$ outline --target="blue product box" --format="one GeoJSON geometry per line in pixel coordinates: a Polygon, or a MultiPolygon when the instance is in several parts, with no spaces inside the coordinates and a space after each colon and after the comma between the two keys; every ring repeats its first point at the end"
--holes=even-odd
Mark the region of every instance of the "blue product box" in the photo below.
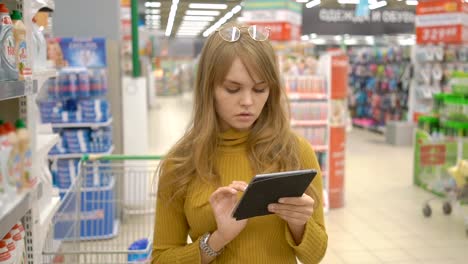
{"type": "Polygon", "coordinates": [[[62,202],[56,216],[54,228],[54,239],[72,240],[79,239],[86,240],[112,238],[118,234],[118,228],[117,213],[115,199],[115,179],[112,179],[108,185],[104,187],[80,188],[80,193],[75,190],[68,191],[64,190],[60,190],[60,195],[62,202]],[[78,205],[77,196],[80,195],[80,202],[78,205]]]}

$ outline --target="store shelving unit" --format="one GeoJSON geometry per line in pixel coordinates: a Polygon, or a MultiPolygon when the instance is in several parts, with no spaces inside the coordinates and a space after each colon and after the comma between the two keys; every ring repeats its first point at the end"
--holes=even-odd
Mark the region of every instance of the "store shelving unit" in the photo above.
{"type": "Polygon", "coordinates": [[[49,159],[51,160],[64,159],[80,159],[83,155],[87,154],[100,155],[111,155],[114,150],[114,146],[112,145],[109,149],[109,150],[105,152],[89,153],[71,153],[65,154],[49,155],[49,159]]]}
{"type": "Polygon", "coordinates": [[[37,92],[37,86],[33,85],[32,81],[2,81],[4,82],[0,82],[0,100],[6,100],[25,96],[33,94],[37,92]]]}
{"type": "Polygon", "coordinates": [[[54,128],[93,128],[106,127],[111,125],[113,121],[112,117],[111,119],[110,117],[109,120],[105,122],[87,123],[82,122],[80,123],[53,123],[50,125],[54,128]]]}

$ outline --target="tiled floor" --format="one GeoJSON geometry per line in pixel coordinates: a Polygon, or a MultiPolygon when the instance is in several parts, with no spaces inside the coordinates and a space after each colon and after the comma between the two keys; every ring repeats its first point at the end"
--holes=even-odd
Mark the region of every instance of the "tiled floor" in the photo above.
{"type": "MultiPolygon", "coordinates": [[[[332,264],[351,263],[385,263],[414,264],[426,263],[431,264],[456,264],[468,263],[468,238],[465,234],[463,214],[468,215],[467,208],[455,207],[452,216],[443,215],[439,199],[433,202],[433,216],[428,219],[422,216],[421,209],[424,202],[433,196],[417,188],[412,186],[412,163],[413,153],[411,147],[397,147],[386,145],[383,136],[355,129],[348,134],[347,143],[346,170],[346,206],[342,209],[333,209],[326,217],[329,238],[329,247],[325,258],[322,263],[332,264]]],[[[189,96],[170,98],[158,98],[159,107],[150,112],[151,151],[155,154],[164,153],[182,136],[191,114],[191,102],[189,96]]]]}

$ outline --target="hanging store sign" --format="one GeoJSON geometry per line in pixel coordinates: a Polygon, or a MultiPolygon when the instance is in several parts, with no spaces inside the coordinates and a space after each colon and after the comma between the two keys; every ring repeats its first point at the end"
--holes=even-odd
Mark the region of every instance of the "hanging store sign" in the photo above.
{"type": "Polygon", "coordinates": [[[414,33],[415,13],[410,11],[396,10],[374,10],[362,16],[357,16],[355,9],[318,8],[317,8],[304,8],[302,18],[302,28],[303,34],[336,35],[348,34],[353,35],[370,35],[389,34],[414,33]]]}
{"type": "Polygon", "coordinates": [[[455,44],[468,43],[468,4],[462,0],[432,0],[434,1],[420,2],[416,9],[416,28],[417,44],[427,44],[432,43],[436,44],[441,43],[455,44]]]}

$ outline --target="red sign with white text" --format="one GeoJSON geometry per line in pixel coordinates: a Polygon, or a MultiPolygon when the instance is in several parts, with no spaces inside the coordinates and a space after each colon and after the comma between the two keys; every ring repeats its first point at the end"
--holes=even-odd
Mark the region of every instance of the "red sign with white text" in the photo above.
{"type": "Polygon", "coordinates": [[[332,55],[331,58],[331,99],[345,99],[347,95],[348,88],[349,82],[348,83],[349,65],[349,57],[344,54],[339,55],[332,55]]]}
{"type": "Polygon", "coordinates": [[[329,170],[329,200],[330,208],[340,208],[344,206],[344,189],[345,167],[345,127],[330,127],[330,137],[329,170]]]}
{"type": "Polygon", "coordinates": [[[270,29],[270,33],[269,38],[270,40],[279,41],[300,40],[301,32],[301,28],[300,26],[285,22],[255,22],[249,21],[248,24],[262,26],[271,28],[270,29]]]}

